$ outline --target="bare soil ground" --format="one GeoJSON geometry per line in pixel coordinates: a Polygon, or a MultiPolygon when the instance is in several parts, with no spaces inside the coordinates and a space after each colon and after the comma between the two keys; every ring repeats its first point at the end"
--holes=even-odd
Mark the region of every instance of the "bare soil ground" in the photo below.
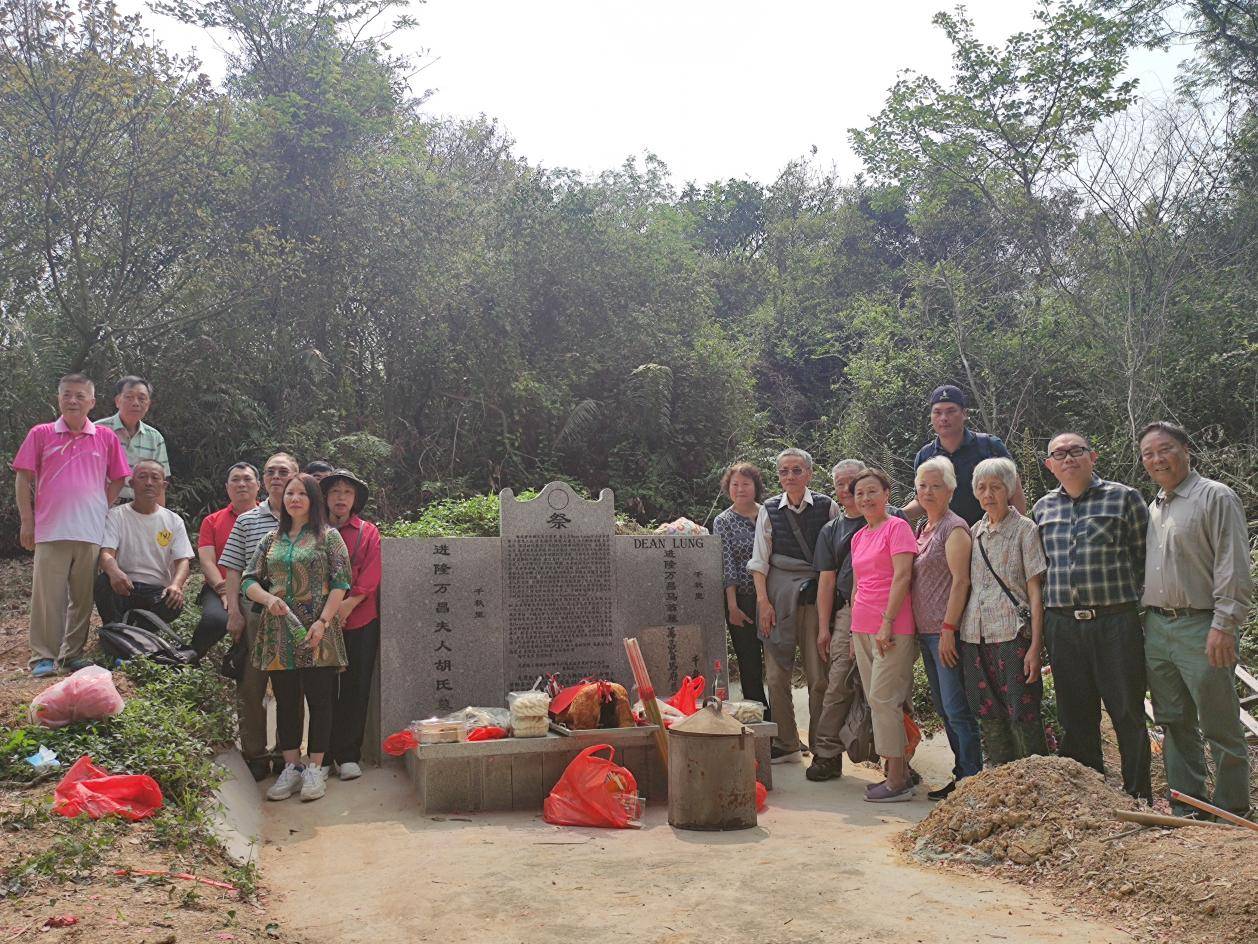
{"type": "Polygon", "coordinates": [[[957,791],[907,834],[908,850],[918,861],[948,864],[1042,888],[1077,901],[1091,914],[1112,918],[1142,941],[1173,941],[1188,943],[1258,941],[1258,833],[1237,828],[1203,825],[1180,829],[1142,828],[1115,819],[1114,810],[1137,810],[1136,802],[1108,784],[1095,772],[1063,757],[1035,757],[987,771],[965,781],[957,791]]]}

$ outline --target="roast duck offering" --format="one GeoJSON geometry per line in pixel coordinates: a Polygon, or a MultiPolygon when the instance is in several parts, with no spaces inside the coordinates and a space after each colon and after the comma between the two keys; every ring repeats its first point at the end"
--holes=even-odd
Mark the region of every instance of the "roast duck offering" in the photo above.
{"type": "Polygon", "coordinates": [[[556,723],[572,730],[631,727],[635,725],[628,694],[622,685],[611,681],[586,679],[577,684],[557,691],[552,697],[549,708],[549,715],[556,723]]]}

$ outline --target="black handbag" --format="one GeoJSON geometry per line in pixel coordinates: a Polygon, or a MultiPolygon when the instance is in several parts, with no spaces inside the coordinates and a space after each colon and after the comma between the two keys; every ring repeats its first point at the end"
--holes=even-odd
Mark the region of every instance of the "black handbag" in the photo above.
{"type": "Polygon", "coordinates": [[[244,633],[240,638],[234,642],[224,655],[219,668],[219,674],[224,677],[238,682],[243,680],[245,670],[249,656],[244,633]]]}

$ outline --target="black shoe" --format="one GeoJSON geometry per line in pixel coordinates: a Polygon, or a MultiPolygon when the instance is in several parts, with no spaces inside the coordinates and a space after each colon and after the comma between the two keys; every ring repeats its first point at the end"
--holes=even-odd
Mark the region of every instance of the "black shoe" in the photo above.
{"type": "Polygon", "coordinates": [[[248,768],[255,782],[260,782],[266,779],[271,775],[272,767],[271,758],[267,756],[251,759],[246,762],[248,768]]]}
{"type": "Polygon", "coordinates": [[[806,770],[805,775],[807,780],[814,782],[822,782],[842,777],[842,754],[829,758],[816,757],[806,770]]]}
{"type": "Polygon", "coordinates": [[[798,747],[794,751],[784,749],[776,745],[771,745],[771,764],[798,763],[801,759],[801,751],[798,747]]]}
{"type": "Polygon", "coordinates": [[[910,766],[908,769],[909,771],[911,786],[919,786],[922,782],[922,778],[918,772],[910,766]]]}
{"type": "Polygon", "coordinates": [[[928,799],[932,801],[939,801],[944,799],[951,795],[956,790],[956,781],[954,780],[944,786],[934,790],[929,791],[927,794],[928,799]]]}

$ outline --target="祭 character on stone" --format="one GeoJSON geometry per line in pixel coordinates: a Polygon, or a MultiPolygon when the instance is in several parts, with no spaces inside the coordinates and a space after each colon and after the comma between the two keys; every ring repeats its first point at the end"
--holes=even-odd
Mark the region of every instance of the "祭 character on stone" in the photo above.
{"type": "Polygon", "coordinates": [[[30,666],[33,677],[45,677],[55,674],[59,664],[73,671],[91,663],[82,655],[88,636],[97,563],[107,513],[131,472],[123,447],[113,431],[87,418],[95,404],[94,384],[87,376],[75,373],[62,377],[58,385],[59,418],[55,422],[36,425],[28,432],[11,465],[15,472],[15,497],[20,519],[20,544],[34,554],[29,636],[31,652],[30,666]]]}
{"type": "Polygon", "coordinates": [[[197,602],[201,609],[201,616],[192,638],[192,647],[202,656],[228,633],[228,585],[226,572],[217,564],[223,554],[228,537],[240,516],[257,508],[260,481],[257,470],[251,463],[241,461],[232,465],[227,472],[226,490],[228,505],[204,517],[198,532],[197,560],[205,580],[197,602]]]}
{"type": "Polygon", "coordinates": [[[1099,713],[1103,704],[1113,723],[1120,750],[1124,790],[1136,798],[1151,800],[1150,762],[1151,751],[1144,719],[1146,676],[1143,636],[1138,608],[1144,576],[1149,511],[1139,493],[1129,486],[1100,479],[1093,471],[1097,455],[1083,435],[1067,431],[1051,439],[1045,464],[1061,484],[1037,501],[1032,515],[1039,528],[1048,564],[1045,591],[1045,635],[1052,665],[1059,718],[1063,731],[1060,753],[1104,773],[1099,713]]]}
{"type": "MultiPolygon", "coordinates": [[[[285,485],[300,467],[296,459],[285,453],[275,453],[263,466],[263,483],[268,499],[252,510],[240,513],[229,533],[217,565],[224,575],[228,630],[234,641],[243,638],[250,652],[256,643],[261,607],[256,607],[242,597],[241,578],[263,537],[279,527],[285,485]]],[[[246,660],[242,677],[236,688],[239,735],[242,754],[256,780],[263,780],[271,771],[267,739],[266,716],[263,701],[268,677],[246,660]]]]}
{"type": "Polygon", "coordinates": [[[837,514],[839,506],[828,497],[808,489],[813,473],[813,458],[803,449],[784,449],[775,460],[782,493],[765,501],[757,516],[752,557],[747,564],[756,588],[756,606],[760,635],[767,640],[766,670],[769,704],[779,732],[772,749],[775,764],[800,760],[802,751],[790,688],[797,647],[801,655],[809,694],[809,744],[814,743],[827,681],[826,667],[818,649],[817,572],[813,554],[822,527],[837,514]]]}
{"type": "Polygon", "coordinates": [[[158,500],[164,490],[165,472],[157,460],[143,459],[133,468],[131,481],[134,497],[130,502],[113,507],[107,516],[99,563],[101,572],[95,584],[95,602],[103,624],[117,622],[129,609],[145,609],[169,623],[177,619],[184,606],[184,586],[189,576],[193,550],[183,521],[176,513],[159,505],[158,500]]]}
{"type": "Polygon", "coordinates": [[[262,538],[243,577],[242,587],[248,599],[264,608],[250,659],[254,668],[267,673],[276,699],[277,741],[285,766],[266,794],[269,800],[284,800],[300,790],[303,801],[318,800],[327,790],[323,762],[331,737],[338,676],[348,663],[339,610],[351,585],[349,553],[339,531],[328,526],[323,495],[314,477],[303,473],[290,478],[283,492],[279,528],[262,538]],[[303,719],[302,698],[308,707],[307,764],[300,764],[303,719]]]}
{"type": "Polygon", "coordinates": [[[917,653],[910,588],[917,541],[908,522],[887,513],[891,492],[891,480],[881,471],[867,470],[857,475],[852,484],[857,509],[861,512],[867,524],[852,537],[851,554],[855,584],[851,624],[854,653],[872,716],[876,751],[886,762],[886,780],[866,788],[865,799],[870,802],[900,802],[910,800],[914,792],[906,754],[908,745],[903,710],[911,695],[913,667],[917,653]]]}
{"type": "Polygon", "coordinates": [[[927,794],[931,800],[940,800],[952,793],[956,782],[982,771],[981,739],[978,725],[966,699],[957,641],[958,626],[969,594],[972,543],[969,529],[964,519],[949,508],[958,483],[951,460],[939,455],[918,465],[915,475],[916,498],[926,517],[916,527],[917,553],[913,560],[911,600],[919,647],[935,710],[944,723],[945,732],[954,757],[953,781],[927,794]]]}
{"type": "Polygon", "coordinates": [[[1048,751],[1041,709],[1042,700],[1041,657],[1043,641],[1043,582],[1047,563],[1036,524],[1010,504],[1017,485],[1017,470],[1010,459],[994,458],[981,461],[974,469],[972,487],[986,514],[971,531],[975,545],[970,559],[970,594],[960,625],[960,651],[968,704],[979,725],[987,758],[994,766],[1048,751]]]}
{"type": "MultiPolygon", "coordinates": [[[[120,378],[115,387],[115,413],[99,421],[99,425],[105,426],[113,430],[123,445],[132,470],[143,460],[154,460],[160,464],[168,481],[171,471],[166,442],[161,432],[144,422],[153,404],[153,388],[151,383],[142,377],[131,375],[120,378]]],[[[134,497],[133,487],[128,482],[118,497],[126,502],[134,497]]],[[[165,482],[159,500],[160,505],[165,506],[165,482]]]]}
{"type": "Polygon", "coordinates": [[[742,698],[769,704],[764,687],[763,644],[757,628],[755,583],[747,567],[753,552],[756,524],[765,490],[761,473],[753,463],[739,462],[729,467],[721,479],[721,489],[732,504],[714,518],[713,531],[722,540],[722,570],[728,632],[738,665],[742,698]]]}
{"type": "MultiPolygon", "coordinates": [[[[972,471],[981,460],[994,457],[1012,458],[1004,442],[996,436],[975,432],[968,428],[968,400],[961,388],[948,384],[936,388],[929,399],[930,423],[937,437],[920,449],[914,460],[914,470],[933,457],[947,458],[953,465],[957,485],[949,507],[971,526],[982,517],[983,511],[972,490],[972,471]]],[[[1028,509],[1020,480],[1013,490],[1011,504],[1024,515],[1028,509]]],[[[925,512],[915,499],[904,508],[910,521],[915,521],[925,512]]]]}
{"type": "Polygon", "coordinates": [[[382,572],[381,538],[377,526],[359,517],[369,498],[368,485],[346,469],[339,469],[324,477],[319,483],[327,505],[329,524],[337,529],[348,549],[350,562],[350,586],[338,610],[344,636],[348,665],[339,676],[328,761],[336,765],[340,780],[347,781],[361,776],[361,752],[373,674],[380,640],[380,620],[378,594],[382,572]]]}
{"type": "MultiPolygon", "coordinates": [[[[1181,427],[1167,422],[1153,422],[1140,431],[1138,442],[1142,463],[1160,490],[1150,506],[1144,576],[1145,642],[1149,686],[1155,720],[1165,730],[1165,761],[1168,787],[1243,817],[1250,809],[1249,759],[1233,674],[1237,658],[1237,634],[1248,618],[1254,591],[1249,566],[1249,543],[1244,509],[1236,493],[1224,484],[1204,477],[1191,468],[1189,437],[1181,427]],[[1210,744],[1214,765],[1212,798],[1205,796],[1207,775],[1203,739],[1210,744]]],[[[1195,815],[1194,809],[1177,801],[1172,804],[1177,815],[1195,815]]]]}
{"type": "MultiPolygon", "coordinates": [[[[806,773],[807,780],[820,782],[840,777],[842,773],[842,756],[847,747],[840,737],[853,697],[853,687],[849,682],[854,661],[851,638],[851,607],[854,588],[850,548],[852,538],[866,523],[857,508],[851,486],[856,477],[868,468],[858,459],[842,459],[832,470],[834,493],[843,512],[824,525],[817,541],[814,558],[818,569],[818,650],[828,662],[827,684],[813,747],[814,758],[806,773]]],[[[887,513],[903,519],[903,511],[888,505],[887,513]]]]}

